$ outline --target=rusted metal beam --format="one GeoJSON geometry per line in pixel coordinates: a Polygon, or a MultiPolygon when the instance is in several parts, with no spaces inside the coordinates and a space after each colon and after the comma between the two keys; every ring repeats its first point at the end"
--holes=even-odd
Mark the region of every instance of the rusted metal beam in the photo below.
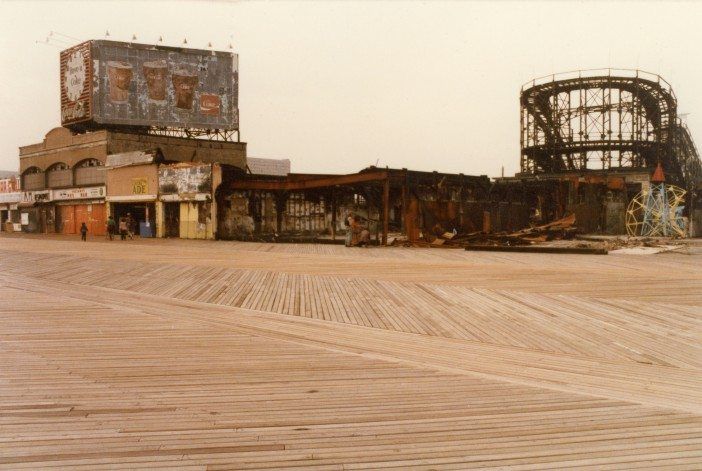
{"type": "Polygon", "coordinates": [[[547,246],[534,245],[516,246],[498,246],[476,245],[465,246],[465,251],[484,251],[507,252],[543,253],[562,254],[577,254],[600,255],[607,255],[608,251],[602,248],[580,247],[569,247],[547,246]]]}
{"type": "Polygon", "coordinates": [[[331,234],[332,240],[336,240],[336,210],[337,212],[334,189],[332,188],[329,193],[330,206],[331,212],[331,234]]]}
{"type": "Polygon", "coordinates": [[[342,185],[350,185],[367,182],[388,180],[389,174],[386,170],[376,171],[353,174],[333,176],[326,176],[295,181],[281,180],[235,180],[230,185],[231,190],[285,190],[290,191],[311,189],[342,185]]]}
{"type": "Polygon", "coordinates": [[[386,179],[383,184],[383,226],[382,241],[382,245],[386,246],[387,245],[389,225],[389,200],[390,184],[389,179],[386,179]]]}
{"type": "Polygon", "coordinates": [[[405,233],[407,233],[407,225],[406,221],[409,213],[408,208],[409,196],[408,191],[407,173],[407,169],[403,167],[402,172],[402,190],[401,199],[402,209],[401,226],[401,230],[405,233]]]}

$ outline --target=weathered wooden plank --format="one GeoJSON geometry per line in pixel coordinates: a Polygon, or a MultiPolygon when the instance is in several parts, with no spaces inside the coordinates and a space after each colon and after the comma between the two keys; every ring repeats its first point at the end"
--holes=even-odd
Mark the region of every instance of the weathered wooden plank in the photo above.
{"type": "Polygon", "coordinates": [[[699,300],[702,275],[698,255],[639,258],[519,254],[469,254],[464,252],[397,249],[346,250],[342,247],[170,241],[142,241],[134,244],[76,243],[63,240],[0,238],[0,468],[115,469],[461,469],[483,467],[511,469],[696,469],[702,459],[701,368],[699,300]]]}

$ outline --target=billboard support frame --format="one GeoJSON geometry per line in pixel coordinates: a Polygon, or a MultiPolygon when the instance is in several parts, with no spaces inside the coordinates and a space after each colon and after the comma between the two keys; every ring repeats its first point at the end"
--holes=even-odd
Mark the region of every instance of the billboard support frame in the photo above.
{"type": "Polygon", "coordinates": [[[233,142],[240,142],[239,130],[223,130],[217,129],[211,130],[207,130],[192,128],[164,127],[157,127],[151,126],[147,132],[148,134],[172,137],[195,138],[210,140],[233,142]]]}

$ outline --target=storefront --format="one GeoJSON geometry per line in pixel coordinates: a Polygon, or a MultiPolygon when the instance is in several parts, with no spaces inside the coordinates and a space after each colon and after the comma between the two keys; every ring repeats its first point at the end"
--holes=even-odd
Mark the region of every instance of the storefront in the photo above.
{"type": "Polygon", "coordinates": [[[163,230],[157,234],[161,237],[175,237],[191,239],[211,239],[215,238],[216,210],[216,204],[213,197],[213,190],[221,181],[221,168],[218,164],[196,163],[180,163],[169,165],[160,165],[159,170],[159,199],[163,205],[163,230]]]}
{"type": "Polygon", "coordinates": [[[37,190],[35,191],[26,191],[21,193],[21,200],[18,205],[18,209],[20,218],[20,227],[22,232],[31,233],[52,233],[56,232],[55,208],[51,201],[50,190],[37,190]]]}
{"type": "Polygon", "coordinates": [[[107,205],[108,215],[112,216],[119,225],[120,218],[125,218],[129,215],[136,223],[136,233],[142,237],[155,237],[160,219],[160,204],[157,193],[158,185],[157,164],[137,165],[108,168],[107,173],[107,205]]]}
{"type": "Polygon", "coordinates": [[[8,193],[0,193],[0,231],[12,232],[21,230],[19,208],[19,204],[22,196],[21,192],[10,192],[8,193]]]}
{"type": "Polygon", "coordinates": [[[164,232],[163,237],[175,237],[191,239],[214,239],[212,211],[213,203],[209,194],[196,194],[183,196],[177,195],[162,195],[160,199],[163,203],[164,207],[164,232]]]}
{"type": "Polygon", "coordinates": [[[75,188],[51,190],[51,201],[56,205],[56,232],[64,234],[79,234],[82,223],[86,223],[89,235],[98,236],[104,236],[106,231],[106,219],[105,202],[106,190],[105,186],[96,186],[98,187],[75,188]]]}

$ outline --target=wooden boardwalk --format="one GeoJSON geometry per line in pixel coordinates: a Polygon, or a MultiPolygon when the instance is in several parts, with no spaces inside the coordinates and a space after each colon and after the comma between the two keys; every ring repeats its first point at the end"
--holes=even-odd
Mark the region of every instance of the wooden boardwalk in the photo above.
{"type": "Polygon", "coordinates": [[[642,257],[477,253],[437,249],[347,249],[337,246],[175,241],[81,242],[58,239],[0,237],[0,469],[70,468],[297,469],[587,469],[699,469],[702,462],[702,255],[670,254],[642,257]]]}

